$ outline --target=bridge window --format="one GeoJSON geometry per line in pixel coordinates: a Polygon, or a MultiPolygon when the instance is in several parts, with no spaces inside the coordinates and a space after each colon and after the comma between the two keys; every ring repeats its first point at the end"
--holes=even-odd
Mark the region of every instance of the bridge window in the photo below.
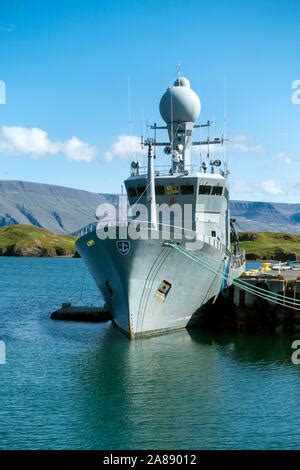
{"type": "Polygon", "coordinates": [[[229,198],[229,193],[227,188],[225,188],[224,193],[225,198],[228,200],[229,198]]]}
{"type": "Polygon", "coordinates": [[[132,187],[128,187],[128,193],[129,197],[135,197],[137,196],[136,192],[136,188],[132,187]]]}
{"type": "Polygon", "coordinates": [[[223,187],[221,186],[214,186],[212,189],[212,195],[216,195],[221,196],[223,191],[223,187]]]}
{"type": "Polygon", "coordinates": [[[209,185],[200,185],[199,188],[199,194],[204,195],[210,195],[211,191],[211,186],[209,185]]]}
{"type": "Polygon", "coordinates": [[[180,191],[182,195],[190,195],[194,193],[194,186],[192,185],[184,185],[180,186],[180,191]]]}
{"type": "Polygon", "coordinates": [[[144,186],[139,186],[136,188],[138,196],[140,196],[145,195],[146,189],[146,187],[144,186]]]}
{"type": "Polygon", "coordinates": [[[161,196],[159,195],[164,195],[164,186],[160,185],[156,185],[158,186],[155,186],[155,191],[156,195],[161,196]]]}
{"type": "Polygon", "coordinates": [[[166,188],[166,194],[169,195],[178,195],[179,193],[179,186],[173,185],[167,185],[166,188]]]}

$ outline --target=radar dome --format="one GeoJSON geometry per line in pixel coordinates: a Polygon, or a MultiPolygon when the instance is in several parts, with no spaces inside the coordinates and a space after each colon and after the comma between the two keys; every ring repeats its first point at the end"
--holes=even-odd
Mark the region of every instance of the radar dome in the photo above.
{"type": "Polygon", "coordinates": [[[160,113],[163,119],[166,123],[177,122],[195,122],[200,115],[201,105],[199,98],[195,92],[191,89],[189,80],[184,77],[180,77],[174,82],[174,86],[168,89],[162,97],[160,103],[160,113]]]}

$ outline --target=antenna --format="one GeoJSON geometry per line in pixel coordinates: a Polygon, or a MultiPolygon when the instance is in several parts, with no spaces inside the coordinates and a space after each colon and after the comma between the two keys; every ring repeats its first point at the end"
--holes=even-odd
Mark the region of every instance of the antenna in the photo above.
{"type": "Polygon", "coordinates": [[[171,160],[172,170],[173,172],[173,161],[174,145],[174,134],[173,136],[174,131],[173,114],[173,95],[171,92],[171,156],[172,154],[171,160]]]}
{"type": "Polygon", "coordinates": [[[227,154],[226,150],[227,130],[227,76],[225,76],[224,81],[224,113],[223,132],[223,136],[224,140],[223,147],[223,154],[224,162],[225,172],[227,172],[227,154]]]}
{"type": "Polygon", "coordinates": [[[207,124],[207,158],[209,161],[210,153],[210,146],[209,148],[210,140],[210,122],[208,119],[207,124]]]}
{"type": "Polygon", "coordinates": [[[140,118],[141,134],[141,148],[143,151],[144,147],[144,116],[143,109],[140,109],[140,118]]]}
{"type": "MultiPolygon", "coordinates": [[[[158,124],[154,123],[154,144],[156,144],[156,133],[157,125],[158,124]]],[[[156,159],[156,145],[154,145],[154,153],[153,158],[156,159]]]]}
{"type": "Polygon", "coordinates": [[[132,129],[131,112],[131,103],[130,82],[130,78],[128,75],[128,114],[129,126],[130,144],[130,154],[132,157],[132,129]]]}
{"type": "MultiPolygon", "coordinates": [[[[201,150],[201,146],[199,150],[200,162],[200,167],[204,168],[205,164],[204,160],[203,159],[202,153],[201,150]],[[204,163],[204,166],[203,164],[204,163]]],[[[203,126],[199,125],[198,128],[199,126],[199,141],[201,141],[201,127],[203,126]]]]}
{"type": "Polygon", "coordinates": [[[180,78],[181,74],[181,65],[182,64],[178,63],[178,80],[180,78]]]}

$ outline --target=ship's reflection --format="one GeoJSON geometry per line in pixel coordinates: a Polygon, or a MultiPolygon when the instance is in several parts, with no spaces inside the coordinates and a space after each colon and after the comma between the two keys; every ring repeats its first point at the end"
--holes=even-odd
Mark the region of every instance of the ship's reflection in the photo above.
{"type": "Polygon", "coordinates": [[[151,337],[141,340],[130,341],[112,325],[106,329],[99,343],[99,347],[94,351],[90,350],[89,357],[85,359],[85,367],[76,370],[76,374],[89,390],[89,400],[83,399],[81,406],[85,410],[86,434],[91,448],[123,449],[130,448],[190,448],[193,444],[191,434],[197,430],[198,439],[204,439],[207,428],[213,429],[217,425],[218,413],[209,413],[210,406],[217,412],[221,406],[222,393],[218,383],[218,375],[215,371],[215,353],[212,348],[194,341],[188,332],[184,330],[165,335],[151,337]],[[195,422],[192,409],[201,406],[201,413],[205,415],[205,421],[195,422]]]}
{"type": "Polygon", "coordinates": [[[164,350],[182,350],[186,347],[190,347],[194,343],[198,344],[200,348],[196,351],[199,353],[217,350],[219,354],[229,355],[234,360],[238,361],[255,363],[270,362],[277,362],[291,364],[291,355],[293,351],[291,347],[293,340],[298,339],[296,335],[274,335],[266,333],[258,333],[248,334],[221,332],[216,332],[195,328],[184,329],[166,334],[152,336],[141,339],[130,341],[113,325],[107,330],[104,336],[101,340],[100,348],[106,348],[106,343],[120,343],[119,348],[126,348],[128,355],[133,354],[137,351],[143,351],[151,353],[157,353],[161,347],[164,350]]]}
{"type": "MultiPolygon", "coordinates": [[[[97,347],[91,348],[83,363],[77,365],[76,374],[86,391],[82,398],[85,417],[84,421],[88,424],[85,430],[90,448],[163,448],[217,448],[219,444],[215,439],[215,429],[229,429],[230,419],[224,410],[224,397],[230,395],[241,382],[247,380],[247,366],[257,369],[257,374],[264,377],[261,371],[278,376],[277,369],[288,370],[291,366],[291,344],[292,338],[257,335],[253,336],[209,333],[194,329],[182,330],[168,334],[130,341],[111,324],[106,326],[103,331],[97,347]]],[[[289,373],[290,380],[298,382],[299,374],[292,369],[289,373]]]]}
{"type": "Polygon", "coordinates": [[[206,331],[195,329],[189,329],[188,332],[192,339],[200,344],[216,348],[220,354],[228,355],[233,360],[247,363],[280,363],[288,365],[292,365],[291,360],[291,355],[293,351],[291,347],[292,343],[296,339],[295,335],[275,335],[264,333],[247,334],[233,333],[225,333],[206,331]]]}

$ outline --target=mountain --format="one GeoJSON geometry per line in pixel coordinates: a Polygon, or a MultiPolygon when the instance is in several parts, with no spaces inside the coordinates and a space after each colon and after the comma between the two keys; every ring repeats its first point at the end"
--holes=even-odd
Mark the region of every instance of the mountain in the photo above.
{"type": "Polygon", "coordinates": [[[261,202],[239,201],[231,201],[230,205],[231,211],[231,216],[236,219],[236,223],[239,230],[243,231],[258,232],[268,231],[271,232],[288,232],[296,234],[300,234],[300,204],[277,203],[261,202]]]}
{"type": "MultiPolygon", "coordinates": [[[[114,194],[93,193],[81,190],[59,186],[19,181],[0,180],[0,226],[5,226],[19,224],[29,224],[52,231],[58,234],[67,234],[75,232],[89,224],[95,221],[95,211],[99,204],[106,202],[116,205],[119,197],[114,194]]],[[[270,203],[265,202],[231,201],[231,216],[236,219],[239,230],[250,232],[262,232],[266,231],[277,232],[287,232],[300,234],[300,204],[270,203]]]]}
{"type": "Polygon", "coordinates": [[[86,191],[59,186],[19,181],[0,181],[0,226],[4,226],[18,224],[29,224],[46,229],[59,234],[66,234],[74,232],[84,226],[95,220],[95,212],[97,207],[104,202],[117,203],[117,195],[93,193],[86,191]]]}

